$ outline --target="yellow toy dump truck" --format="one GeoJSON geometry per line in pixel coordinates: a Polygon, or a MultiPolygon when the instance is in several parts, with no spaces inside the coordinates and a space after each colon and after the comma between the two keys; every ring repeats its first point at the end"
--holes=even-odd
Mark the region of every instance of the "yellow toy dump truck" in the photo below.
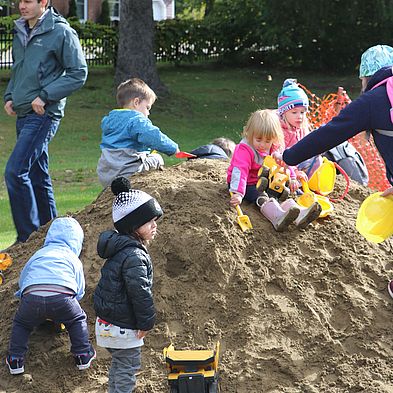
{"type": "Polygon", "coordinates": [[[163,350],[164,357],[168,374],[167,378],[170,388],[170,393],[218,393],[218,371],[219,349],[219,342],[217,342],[214,350],[175,350],[172,344],[167,347],[163,350]]]}
{"type": "Polygon", "coordinates": [[[5,271],[8,267],[12,265],[12,260],[11,256],[7,253],[0,253],[0,285],[2,285],[3,284],[5,279],[4,276],[3,271],[5,271]]]}
{"type": "Polygon", "coordinates": [[[259,180],[258,181],[256,187],[259,192],[265,192],[270,197],[275,197],[278,201],[283,202],[289,197],[290,191],[288,187],[289,177],[286,171],[283,167],[278,166],[273,157],[267,155],[264,160],[263,165],[260,169],[258,173],[259,180]]]}

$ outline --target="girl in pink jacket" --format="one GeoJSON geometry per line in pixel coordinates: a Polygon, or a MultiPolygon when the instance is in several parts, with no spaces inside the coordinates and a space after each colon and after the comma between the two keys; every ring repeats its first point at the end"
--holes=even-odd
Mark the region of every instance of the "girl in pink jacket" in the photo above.
{"type": "MultiPolygon", "coordinates": [[[[272,224],[277,231],[284,231],[293,221],[298,228],[304,228],[311,222],[318,218],[321,208],[319,204],[315,203],[308,208],[298,205],[291,197],[280,204],[277,199],[268,197],[265,193],[261,193],[257,190],[256,185],[258,181],[258,172],[262,165],[265,157],[273,154],[281,149],[284,143],[284,137],[281,128],[279,119],[274,111],[266,109],[252,113],[243,131],[243,138],[236,147],[232,157],[230,165],[227,172],[227,182],[232,195],[230,201],[231,206],[235,207],[241,203],[243,199],[250,202],[256,203],[262,213],[272,224]]],[[[293,168],[289,167],[291,182],[296,181],[296,174],[293,168]]]]}
{"type": "MultiPolygon", "coordinates": [[[[278,96],[278,112],[284,137],[285,145],[285,150],[291,147],[310,133],[310,128],[307,117],[309,102],[308,98],[304,90],[298,86],[296,79],[286,79],[283,84],[283,87],[278,96]]],[[[314,172],[322,164],[322,158],[318,155],[297,165],[298,170],[305,172],[308,177],[311,177],[314,172]]]]}

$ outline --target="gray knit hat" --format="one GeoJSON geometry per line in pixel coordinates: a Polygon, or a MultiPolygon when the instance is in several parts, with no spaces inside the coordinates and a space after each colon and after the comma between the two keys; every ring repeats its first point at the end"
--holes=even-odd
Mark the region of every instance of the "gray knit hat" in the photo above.
{"type": "Polygon", "coordinates": [[[143,191],[132,189],[129,181],[124,177],[119,177],[114,180],[111,185],[111,190],[116,196],[112,208],[112,214],[114,225],[119,233],[131,233],[146,223],[155,218],[159,218],[162,216],[163,212],[157,201],[151,196],[143,191]]]}

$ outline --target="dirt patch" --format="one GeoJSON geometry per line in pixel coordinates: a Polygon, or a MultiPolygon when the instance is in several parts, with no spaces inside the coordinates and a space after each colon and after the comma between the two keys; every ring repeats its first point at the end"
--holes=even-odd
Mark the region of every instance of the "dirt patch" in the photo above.
{"type": "MultiPolygon", "coordinates": [[[[228,194],[225,183],[227,163],[214,160],[198,160],[133,178],[133,185],[155,196],[166,212],[159,224],[159,234],[150,247],[154,268],[154,293],[158,316],[156,327],[148,336],[143,351],[143,368],[138,378],[137,393],[159,393],[168,392],[161,350],[171,342],[178,348],[212,348],[217,340],[221,341],[222,352],[220,362],[221,392],[235,393],[322,392],[393,392],[393,369],[391,365],[393,343],[391,323],[393,302],[386,292],[387,281],[393,274],[391,241],[376,245],[366,242],[355,230],[356,213],[361,202],[371,191],[353,183],[347,200],[335,205],[335,212],[328,218],[319,220],[305,231],[299,231],[294,227],[287,233],[277,234],[253,205],[245,205],[243,209],[255,226],[252,232],[242,233],[237,225],[235,212],[228,205],[228,194]]],[[[10,376],[5,366],[0,368],[0,393],[23,392],[35,393],[58,392],[106,392],[107,374],[110,358],[101,348],[97,360],[87,372],[77,372],[69,351],[68,336],[40,330],[31,336],[24,376],[10,376]]],[[[82,256],[87,284],[87,293],[82,303],[89,316],[91,337],[94,341],[92,297],[103,262],[96,254],[96,242],[100,231],[112,228],[111,214],[112,195],[108,189],[96,201],[75,216],[84,228],[85,240],[82,256]]],[[[10,251],[16,263],[6,272],[7,282],[0,289],[1,304],[0,357],[5,358],[12,320],[18,301],[13,297],[21,267],[43,242],[47,227],[41,229],[26,244],[14,246],[10,251]]],[[[345,184],[339,179],[337,183],[338,190],[343,189],[345,184]]]]}

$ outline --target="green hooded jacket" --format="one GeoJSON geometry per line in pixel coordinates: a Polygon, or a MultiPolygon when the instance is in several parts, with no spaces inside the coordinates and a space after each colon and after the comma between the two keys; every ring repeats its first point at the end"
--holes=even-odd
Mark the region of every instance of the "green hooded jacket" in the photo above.
{"type": "Polygon", "coordinates": [[[69,25],[67,21],[50,6],[40,18],[32,31],[28,34],[25,21],[22,17],[15,21],[14,37],[12,50],[13,62],[11,77],[4,96],[4,102],[12,101],[14,110],[19,118],[33,112],[31,103],[38,96],[46,103],[45,110],[48,115],[55,119],[63,118],[66,97],[84,85],[87,77],[87,66],[77,34],[69,25]]]}

